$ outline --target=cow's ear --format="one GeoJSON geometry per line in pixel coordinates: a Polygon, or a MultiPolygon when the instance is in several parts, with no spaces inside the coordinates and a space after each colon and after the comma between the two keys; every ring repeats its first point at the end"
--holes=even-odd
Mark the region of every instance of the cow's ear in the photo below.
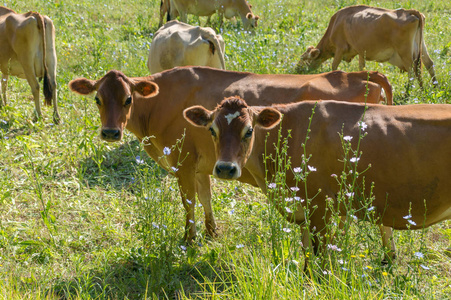
{"type": "Polygon", "coordinates": [[[183,111],[183,115],[186,120],[193,125],[199,127],[206,127],[210,124],[211,124],[213,120],[212,121],[213,112],[208,110],[201,106],[193,106],[188,108],[183,111]]]}
{"type": "Polygon", "coordinates": [[[82,95],[87,95],[93,92],[97,89],[96,85],[96,81],[91,80],[84,78],[78,78],[80,79],[76,79],[69,82],[69,88],[74,92],[78,93],[82,95]]]}
{"type": "Polygon", "coordinates": [[[133,84],[132,88],[134,92],[136,92],[145,97],[153,97],[159,94],[159,89],[158,85],[152,82],[143,80],[145,81],[139,81],[133,84]]]}
{"type": "Polygon", "coordinates": [[[310,57],[311,59],[315,59],[319,57],[321,51],[317,48],[312,48],[310,52],[310,57]]]}
{"type": "Polygon", "coordinates": [[[256,125],[260,126],[266,129],[271,129],[278,125],[281,121],[282,115],[279,111],[273,108],[265,108],[255,113],[257,114],[254,118],[256,125]]]}

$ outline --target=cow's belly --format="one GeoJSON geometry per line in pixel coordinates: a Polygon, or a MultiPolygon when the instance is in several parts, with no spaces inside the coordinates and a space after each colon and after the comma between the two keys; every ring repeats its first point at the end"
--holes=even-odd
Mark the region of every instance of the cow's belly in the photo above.
{"type": "Polygon", "coordinates": [[[432,220],[431,219],[431,223],[435,223],[446,220],[451,219],[451,207],[449,207],[449,208],[440,214],[432,220]]]}
{"type": "Polygon", "coordinates": [[[213,5],[200,6],[192,4],[194,5],[189,5],[187,8],[187,13],[199,16],[210,16],[217,11],[214,5],[213,5]]]}
{"type": "Polygon", "coordinates": [[[6,74],[14,76],[21,78],[26,78],[25,75],[24,71],[20,62],[15,59],[11,59],[6,61],[1,61],[0,69],[3,74],[6,74]]]}
{"type": "Polygon", "coordinates": [[[393,48],[389,48],[381,51],[377,51],[376,53],[370,55],[367,53],[366,59],[371,61],[384,62],[390,61],[394,56],[397,56],[394,49],[393,48]]]}

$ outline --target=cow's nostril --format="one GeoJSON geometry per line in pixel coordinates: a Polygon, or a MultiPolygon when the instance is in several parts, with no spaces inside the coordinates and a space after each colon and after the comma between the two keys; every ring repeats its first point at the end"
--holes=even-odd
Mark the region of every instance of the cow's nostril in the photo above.
{"type": "Polygon", "coordinates": [[[237,173],[237,168],[235,164],[231,163],[219,163],[221,164],[217,164],[215,167],[216,176],[223,179],[230,179],[234,178],[237,173]]]}
{"type": "Polygon", "coordinates": [[[120,130],[116,129],[104,129],[101,131],[101,135],[102,139],[109,140],[119,140],[121,136],[120,130]]]}

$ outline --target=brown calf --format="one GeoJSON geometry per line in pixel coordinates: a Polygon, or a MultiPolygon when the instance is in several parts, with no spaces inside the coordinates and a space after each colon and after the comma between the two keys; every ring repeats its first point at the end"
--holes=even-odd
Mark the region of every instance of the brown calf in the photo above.
{"type": "MultiPolygon", "coordinates": [[[[420,229],[451,218],[451,134],[451,105],[414,105],[394,106],[368,105],[331,101],[310,101],[270,107],[249,106],[239,97],[226,98],[213,112],[197,105],[184,110],[184,117],[195,126],[209,129],[212,133],[217,159],[212,173],[222,179],[238,179],[244,171],[249,172],[265,194],[268,188],[283,188],[265,184],[274,180],[276,167],[271,159],[265,162],[262,152],[275,158],[280,120],[283,113],[282,135],[286,136],[291,129],[291,136],[288,140],[288,154],[293,168],[303,167],[308,174],[306,181],[308,192],[303,181],[299,182],[297,196],[303,199],[311,199],[310,207],[317,206],[310,218],[310,231],[322,232],[332,213],[327,208],[327,199],[336,199],[340,188],[333,174],[341,175],[343,171],[343,160],[354,172],[366,171],[357,178],[356,191],[363,191],[366,198],[374,182],[373,195],[374,199],[371,204],[381,225],[397,229],[420,229]],[[359,157],[344,157],[343,141],[349,140],[355,150],[361,133],[365,134],[358,149],[359,157]],[[304,150],[301,145],[306,142],[306,157],[311,156],[307,163],[303,158],[304,150]],[[310,127],[308,119],[315,110],[310,127]]],[[[300,202],[288,210],[284,199],[276,204],[278,210],[291,221],[301,225],[305,220],[305,203],[300,202]]],[[[362,212],[362,205],[357,196],[350,192],[348,196],[354,210],[362,212]]],[[[294,172],[289,171],[286,175],[288,188],[297,185],[294,172]]],[[[315,235],[313,242],[314,251],[318,251],[319,235],[315,235]]],[[[335,207],[341,216],[346,216],[347,212],[335,207]]]]}

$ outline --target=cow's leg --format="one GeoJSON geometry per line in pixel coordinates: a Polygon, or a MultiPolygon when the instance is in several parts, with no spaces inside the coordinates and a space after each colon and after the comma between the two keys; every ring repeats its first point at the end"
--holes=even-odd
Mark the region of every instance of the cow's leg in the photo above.
{"type": "Polygon", "coordinates": [[[179,177],[178,180],[179,187],[182,199],[182,202],[186,212],[186,218],[184,240],[190,244],[196,236],[195,217],[195,201],[196,203],[195,194],[195,177],[190,174],[192,176],[187,176],[179,177]]]}
{"type": "Polygon", "coordinates": [[[381,225],[379,227],[382,239],[382,243],[385,251],[384,258],[382,262],[384,264],[391,263],[396,257],[396,248],[393,237],[393,229],[390,227],[388,227],[381,225]]]}
{"type": "Polygon", "coordinates": [[[426,69],[429,73],[431,77],[432,83],[433,81],[434,86],[438,86],[438,83],[436,77],[434,66],[434,64],[431,58],[430,57],[425,44],[423,40],[422,47],[422,61],[425,66],[426,69]]]}
{"type": "MultiPolygon", "coordinates": [[[[164,1],[162,0],[160,2],[160,11],[159,26],[160,28],[163,24],[163,20],[165,13],[168,13],[169,16],[169,11],[167,11],[166,3],[162,2],[164,1]]],[[[169,0],[165,0],[167,1],[169,0]]]]}
{"type": "Polygon", "coordinates": [[[8,76],[7,74],[2,74],[2,79],[0,85],[1,85],[2,99],[0,99],[0,109],[3,105],[7,105],[6,90],[7,90],[8,76]]]}
{"type": "MultiPolygon", "coordinates": [[[[309,263],[314,262],[315,258],[318,254],[321,247],[321,251],[325,249],[324,245],[320,247],[321,240],[320,234],[317,227],[311,224],[309,228],[303,229],[302,236],[302,242],[304,250],[305,256],[304,272],[308,273],[307,272],[309,263]]],[[[324,259],[323,262],[324,265],[324,259]]]]}
{"type": "Polygon", "coordinates": [[[333,59],[332,65],[332,69],[333,71],[337,70],[338,67],[342,59],[342,52],[338,50],[337,50],[333,59]]]}
{"type": "Polygon", "coordinates": [[[35,116],[34,120],[36,121],[42,117],[39,95],[40,91],[40,88],[39,83],[36,77],[34,67],[33,69],[31,61],[26,60],[22,60],[21,63],[28,82],[31,88],[35,105],[35,116]]]}
{"type": "Polygon", "coordinates": [[[365,69],[365,53],[359,53],[359,70],[362,71],[365,69]]]}
{"type": "Polygon", "coordinates": [[[202,205],[204,210],[205,216],[205,224],[208,236],[214,237],[217,236],[216,229],[216,224],[212,208],[211,200],[210,175],[197,173],[196,176],[196,189],[199,201],[202,205]]]}

